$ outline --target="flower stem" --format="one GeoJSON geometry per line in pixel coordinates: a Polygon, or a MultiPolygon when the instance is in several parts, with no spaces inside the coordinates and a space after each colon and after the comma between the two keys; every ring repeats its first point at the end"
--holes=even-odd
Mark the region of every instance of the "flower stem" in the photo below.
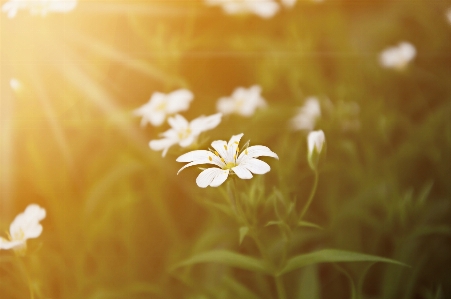
{"type": "Polygon", "coordinates": [[[306,204],[301,212],[299,217],[299,221],[302,219],[309,207],[311,203],[316,192],[317,187],[318,183],[319,176],[318,171],[314,171],[315,175],[314,185],[313,186],[310,195],[306,204]]]}
{"type": "Polygon", "coordinates": [[[274,276],[275,281],[277,290],[278,299],[286,299],[286,294],[285,289],[283,285],[283,282],[280,276],[274,276]]]}
{"type": "Polygon", "coordinates": [[[19,266],[20,270],[25,277],[28,285],[30,297],[30,299],[34,299],[35,298],[30,276],[29,276],[25,265],[20,257],[16,254],[16,258],[18,266],[19,266]]]}

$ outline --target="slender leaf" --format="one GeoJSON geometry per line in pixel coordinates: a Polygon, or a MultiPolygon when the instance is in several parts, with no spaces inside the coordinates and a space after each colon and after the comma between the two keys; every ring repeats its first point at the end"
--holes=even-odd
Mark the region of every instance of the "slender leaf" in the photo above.
{"type": "Polygon", "coordinates": [[[178,264],[171,269],[174,269],[180,267],[192,265],[202,263],[215,263],[224,264],[232,267],[236,267],[242,269],[269,274],[271,273],[264,262],[258,259],[227,250],[214,250],[195,255],[182,262],[178,264]]]}
{"type": "Polygon", "coordinates": [[[241,227],[240,226],[239,233],[239,244],[241,245],[242,242],[244,238],[247,234],[249,231],[249,227],[245,226],[241,227]]]}
{"type": "Polygon", "coordinates": [[[307,227],[322,229],[323,229],[322,227],[316,224],[310,222],[304,221],[299,221],[298,226],[307,227]]]}
{"type": "Polygon", "coordinates": [[[398,261],[382,257],[365,254],[333,249],[326,249],[318,251],[299,255],[292,258],[287,262],[285,266],[277,275],[282,275],[291,271],[310,265],[318,263],[335,262],[362,262],[366,261],[371,262],[383,262],[406,266],[408,266],[398,261]]]}

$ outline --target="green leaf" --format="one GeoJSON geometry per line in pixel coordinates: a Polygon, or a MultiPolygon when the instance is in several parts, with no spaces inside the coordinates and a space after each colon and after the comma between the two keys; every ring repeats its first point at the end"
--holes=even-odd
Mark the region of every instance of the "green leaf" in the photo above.
{"type": "Polygon", "coordinates": [[[287,262],[285,266],[277,275],[282,275],[291,271],[310,265],[318,263],[335,262],[383,262],[406,266],[408,266],[398,261],[382,257],[365,254],[346,251],[342,250],[328,249],[318,251],[299,255],[292,258],[287,262]]]}
{"type": "Polygon", "coordinates": [[[227,250],[214,250],[195,255],[180,263],[174,266],[171,270],[173,270],[179,267],[188,266],[201,263],[215,263],[224,264],[229,266],[252,271],[257,272],[261,272],[267,274],[271,274],[264,262],[258,259],[227,250]]]}
{"type": "Polygon", "coordinates": [[[239,232],[239,244],[241,245],[242,242],[244,238],[247,234],[249,231],[249,227],[245,226],[244,227],[240,227],[239,232]]]}
{"type": "Polygon", "coordinates": [[[299,221],[298,226],[307,227],[322,229],[323,229],[322,227],[316,224],[310,222],[304,221],[299,221]]]}
{"type": "Polygon", "coordinates": [[[228,287],[235,294],[235,298],[257,299],[261,297],[257,295],[244,284],[236,280],[235,280],[231,277],[225,276],[223,282],[224,286],[228,287]]]}

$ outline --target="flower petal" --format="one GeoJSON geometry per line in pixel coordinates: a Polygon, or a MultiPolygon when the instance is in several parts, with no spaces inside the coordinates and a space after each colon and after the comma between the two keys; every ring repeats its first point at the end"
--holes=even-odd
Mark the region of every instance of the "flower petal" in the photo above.
{"type": "Polygon", "coordinates": [[[237,163],[241,163],[246,156],[253,158],[255,158],[261,156],[267,156],[272,157],[278,159],[278,155],[270,150],[268,147],[260,145],[255,145],[257,146],[251,146],[246,149],[247,150],[242,151],[237,160],[237,163]]]}
{"type": "Polygon", "coordinates": [[[237,148],[238,148],[241,137],[245,134],[242,133],[241,134],[235,135],[233,135],[229,141],[227,148],[228,163],[229,162],[235,162],[236,157],[235,156],[237,152],[237,148]]]}
{"type": "Polygon", "coordinates": [[[222,140],[216,140],[211,143],[211,145],[216,152],[224,159],[226,163],[231,162],[228,157],[227,150],[227,142],[222,140]]]}
{"type": "Polygon", "coordinates": [[[226,115],[229,114],[233,113],[235,110],[235,103],[233,98],[227,97],[220,97],[222,98],[218,99],[216,106],[216,110],[226,115]]]}
{"type": "Polygon", "coordinates": [[[228,171],[226,174],[223,169],[215,168],[208,168],[201,172],[196,179],[196,182],[198,186],[202,188],[206,188],[208,186],[214,181],[216,180],[216,183],[220,182],[224,177],[225,174],[227,179],[228,171]],[[215,179],[219,176],[217,180],[215,179]]]}
{"type": "Polygon", "coordinates": [[[175,160],[178,162],[190,162],[182,167],[177,173],[178,174],[179,173],[184,169],[191,166],[203,164],[212,164],[222,168],[224,165],[217,156],[210,152],[211,151],[201,150],[195,150],[182,155],[175,160]]]}
{"type": "Polygon", "coordinates": [[[178,114],[168,118],[168,122],[171,127],[177,131],[187,130],[189,124],[187,120],[182,116],[178,114]]]}
{"type": "Polygon", "coordinates": [[[1,237],[0,238],[0,249],[4,249],[5,250],[11,249],[15,247],[23,245],[26,242],[23,240],[16,240],[10,241],[5,239],[1,237]]]}
{"type": "Polygon", "coordinates": [[[208,159],[209,156],[213,155],[210,151],[204,150],[193,150],[195,151],[191,151],[180,156],[175,160],[178,162],[190,162],[202,159],[208,159]]]}
{"type": "Polygon", "coordinates": [[[171,114],[176,113],[180,111],[184,111],[188,109],[191,101],[193,100],[194,96],[192,92],[186,89],[181,89],[174,91],[167,95],[167,105],[166,110],[168,114],[171,114]]]}
{"type": "Polygon", "coordinates": [[[157,151],[163,150],[162,155],[164,158],[169,148],[178,142],[177,140],[168,138],[164,138],[164,139],[155,140],[151,140],[149,143],[149,146],[152,150],[157,151]]]}
{"type": "Polygon", "coordinates": [[[232,168],[232,169],[237,176],[242,179],[250,179],[254,176],[252,174],[247,168],[240,165],[237,166],[232,168]]]}
{"type": "Polygon", "coordinates": [[[211,187],[217,187],[223,183],[227,178],[229,174],[229,169],[225,170],[221,170],[221,171],[213,180],[210,184],[211,187]]]}
{"type": "Polygon", "coordinates": [[[246,159],[239,165],[247,169],[251,172],[255,174],[264,174],[270,171],[270,167],[266,162],[253,158],[248,158],[250,159],[246,159]]]}
{"type": "Polygon", "coordinates": [[[10,226],[10,235],[13,240],[24,240],[30,238],[35,238],[39,236],[42,232],[42,227],[39,223],[46,215],[46,210],[35,204],[30,204],[24,212],[16,216],[16,217],[10,226]]]}
{"type": "Polygon", "coordinates": [[[217,113],[206,117],[205,116],[201,116],[195,119],[190,122],[189,126],[193,134],[199,134],[204,131],[210,130],[218,126],[221,121],[222,115],[222,113],[217,113]]]}

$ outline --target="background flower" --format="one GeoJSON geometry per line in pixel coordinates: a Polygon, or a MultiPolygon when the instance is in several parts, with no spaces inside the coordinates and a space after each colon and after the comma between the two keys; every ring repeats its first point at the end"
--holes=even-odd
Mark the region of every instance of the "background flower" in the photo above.
{"type": "Polygon", "coordinates": [[[184,89],[179,89],[168,94],[164,94],[159,92],[155,92],[151,97],[148,103],[145,104],[139,108],[134,111],[134,115],[142,117],[141,124],[143,126],[147,123],[157,126],[161,125],[165,120],[167,116],[178,112],[187,110],[194,96],[191,91],[184,89]]]}
{"type": "Polygon", "coordinates": [[[171,128],[160,135],[164,138],[148,142],[151,149],[156,151],[163,150],[162,155],[164,157],[171,146],[178,144],[182,147],[187,147],[193,144],[201,133],[205,131],[210,130],[218,126],[221,121],[222,114],[220,113],[208,116],[201,116],[189,122],[182,116],[178,114],[168,119],[171,128]]]}
{"type": "Polygon", "coordinates": [[[313,130],[316,124],[317,119],[321,116],[321,109],[319,101],[316,97],[308,97],[305,102],[303,106],[297,109],[297,113],[291,120],[291,127],[295,130],[304,130],[309,131],[313,130]]]}
{"type": "Polygon", "coordinates": [[[225,115],[235,113],[243,116],[248,117],[252,116],[258,108],[263,108],[267,106],[265,99],[261,97],[261,87],[257,85],[254,85],[247,89],[242,87],[236,88],[230,97],[222,97],[218,100],[217,105],[217,110],[221,112],[225,115]]]}
{"type": "Polygon", "coordinates": [[[401,42],[397,46],[388,48],[383,51],[380,55],[380,61],[381,65],[387,68],[391,68],[395,69],[400,70],[404,69],[410,61],[414,58],[416,54],[416,50],[414,46],[407,42],[401,42]]]}
{"type": "Polygon", "coordinates": [[[52,12],[64,13],[73,10],[77,4],[77,0],[9,0],[2,5],[2,11],[8,14],[8,18],[14,18],[18,11],[22,9],[29,9],[30,13],[34,15],[38,14],[44,17],[47,13],[52,12]]]}
{"type": "Polygon", "coordinates": [[[246,14],[251,13],[259,16],[263,18],[271,18],[276,14],[279,9],[278,3],[273,0],[206,0],[207,5],[220,5],[224,11],[228,14],[234,15],[239,14],[246,14]]]}
{"type": "Polygon", "coordinates": [[[46,210],[35,204],[31,204],[26,208],[24,212],[16,216],[16,217],[10,226],[9,235],[9,240],[0,237],[0,249],[13,249],[21,251],[26,247],[26,240],[32,238],[36,238],[41,235],[43,229],[41,224],[38,223],[46,217],[46,210]]]}

